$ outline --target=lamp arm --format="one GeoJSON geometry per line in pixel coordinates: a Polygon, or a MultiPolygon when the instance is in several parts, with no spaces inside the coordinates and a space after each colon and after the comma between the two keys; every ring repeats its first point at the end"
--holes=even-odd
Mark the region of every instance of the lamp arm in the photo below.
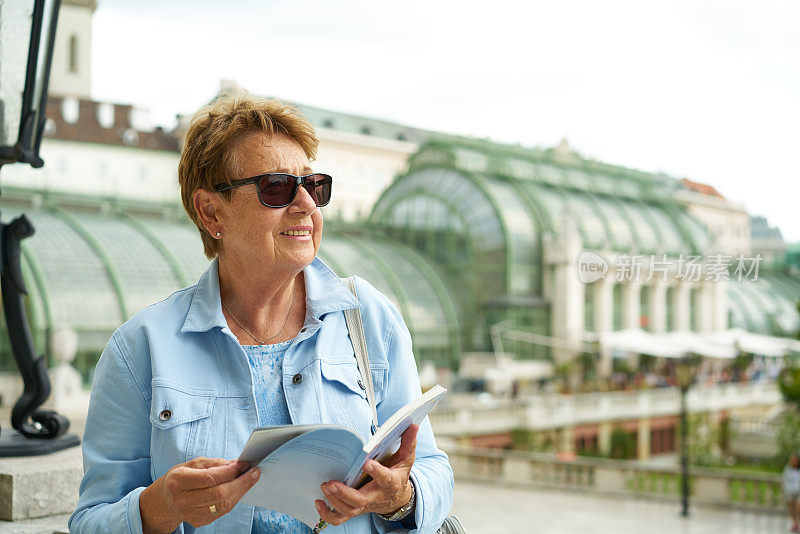
{"type": "Polygon", "coordinates": [[[50,393],[50,384],[45,357],[36,353],[23,301],[23,295],[27,294],[21,272],[21,240],[32,235],[35,230],[29,219],[23,214],[9,223],[0,223],[0,231],[2,235],[2,273],[0,288],[8,333],[15,359],[24,383],[23,393],[14,405],[11,421],[13,427],[26,437],[52,439],[64,434],[69,429],[69,420],[53,411],[37,409],[47,400],[50,393]]]}

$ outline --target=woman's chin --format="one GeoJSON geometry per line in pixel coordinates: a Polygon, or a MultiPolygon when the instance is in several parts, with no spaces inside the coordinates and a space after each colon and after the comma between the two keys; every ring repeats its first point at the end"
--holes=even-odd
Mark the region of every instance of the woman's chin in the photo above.
{"type": "Polygon", "coordinates": [[[312,242],[309,242],[307,247],[299,248],[294,250],[288,251],[283,255],[281,263],[288,267],[301,270],[313,262],[316,255],[312,242]]]}

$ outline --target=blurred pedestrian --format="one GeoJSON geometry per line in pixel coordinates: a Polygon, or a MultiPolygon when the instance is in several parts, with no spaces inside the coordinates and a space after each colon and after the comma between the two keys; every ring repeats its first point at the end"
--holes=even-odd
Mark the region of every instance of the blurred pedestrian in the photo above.
{"type": "Polygon", "coordinates": [[[800,510],[798,500],[800,496],[800,460],[797,453],[792,453],[782,475],[782,481],[784,497],[786,501],[789,513],[793,523],[791,529],[792,532],[800,532],[800,510]]]}

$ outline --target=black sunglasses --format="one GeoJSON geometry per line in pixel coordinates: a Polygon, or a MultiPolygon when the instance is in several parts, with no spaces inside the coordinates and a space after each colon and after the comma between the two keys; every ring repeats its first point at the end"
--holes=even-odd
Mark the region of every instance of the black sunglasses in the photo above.
{"type": "Polygon", "coordinates": [[[215,185],[215,191],[219,192],[248,184],[256,184],[258,198],[262,205],[272,208],[281,208],[290,205],[294,200],[299,186],[303,186],[310,195],[318,208],[327,205],[330,201],[332,185],[332,176],[325,174],[315,173],[303,176],[297,176],[285,173],[267,173],[248,178],[215,185]]]}

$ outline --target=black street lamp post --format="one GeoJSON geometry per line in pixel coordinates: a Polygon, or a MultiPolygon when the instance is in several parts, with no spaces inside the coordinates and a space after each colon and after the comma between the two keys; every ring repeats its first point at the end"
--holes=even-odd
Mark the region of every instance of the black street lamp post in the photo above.
{"type": "MultiPolygon", "coordinates": [[[[11,347],[24,383],[23,393],[14,406],[11,417],[12,426],[17,431],[5,432],[0,436],[0,456],[23,456],[43,454],[78,445],[78,436],[65,434],[70,425],[67,419],[53,411],[38,409],[50,395],[50,385],[45,356],[36,353],[22,297],[27,294],[21,271],[21,240],[34,234],[34,226],[24,214],[9,223],[0,222],[0,290],[11,347]]],[[[47,92],[60,0],[33,0],[27,59],[24,65],[24,72],[14,72],[14,66],[24,52],[24,45],[11,47],[9,42],[3,42],[0,87],[2,94],[0,101],[0,166],[15,163],[26,163],[38,168],[45,164],[38,154],[44,126],[47,92]],[[19,124],[4,122],[15,119],[19,108],[19,124]],[[14,82],[25,79],[23,87],[14,82]]],[[[11,2],[2,7],[25,21],[24,4],[11,2]]],[[[20,26],[5,24],[13,32],[20,26]]]]}
{"type": "Polygon", "coordinates": [[[692,381],[692,362],[690,356],[685,356],[679,360],[677,367],[677,380],[681,395],[680,423],[681,425],[681,463],[682,503],[681,514],[684,518],[689,516],[689,469],[688,446],[688,426],[687,403],[687,393],[692,381]]]}

